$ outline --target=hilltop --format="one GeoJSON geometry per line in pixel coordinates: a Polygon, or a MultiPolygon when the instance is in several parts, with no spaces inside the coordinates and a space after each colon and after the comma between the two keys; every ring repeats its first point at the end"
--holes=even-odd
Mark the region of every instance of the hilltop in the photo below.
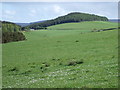
{"type": "Polygon", "coordinates": [[[59,17],[51,20],[47,20],[43,22],[37,23],[32,24],[25,27],[24,26],[24,30],[25,28],[36,29],[45,29],[45,27],[46,27],[59,24],[68,23],[75,22],[90,21],[108,21],[108,18],[106,17],[104,17],[92,14],[83,13],[77,12],[72,12],[74,13],[70,13],[66,15],[62,16],[59,17]]]}

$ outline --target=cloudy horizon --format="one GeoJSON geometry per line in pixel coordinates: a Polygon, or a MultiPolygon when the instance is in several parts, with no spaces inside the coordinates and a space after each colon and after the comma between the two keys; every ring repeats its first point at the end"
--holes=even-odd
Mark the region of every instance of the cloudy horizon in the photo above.
{"type": "Polygon", "coordinates": [[[0,3],[0,7],[2,5],[0,8],[2,11],[2,16],[0,16],[0,20],[5,21],[9,21],[17,23],[26,23],[39,21],[53,19],[58,17],[59,16],[65,15],[72,12],[76,12],[87,13],[94,14],[107,17],[107,18],[112,19],[117,19],[118,17],[118,3],[116,2],[73,2],[60,2],[62,3],[54,2],[34,2],[36,3],[30,2],[3,2],[5,3],[0,3]]]}

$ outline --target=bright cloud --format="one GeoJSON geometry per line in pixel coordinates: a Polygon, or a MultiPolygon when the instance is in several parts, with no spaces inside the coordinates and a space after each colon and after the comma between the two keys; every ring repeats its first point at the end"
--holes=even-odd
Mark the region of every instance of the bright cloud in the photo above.
{"type": "Polygon", "coordinates": [[[29,15],[31,16],[35,16],[37,13],[38,12],[34,9],[31,9],[29,15]]]}
{"type": "Polygon", "coordinates": [[[53,9],[56,14],[65,14],[66,13],[65,9],[59,6],[59,5],[55,5],[54,4],[53,9]]]}
{"type": "Polygon", "coordinates": [[[2,14],[9,15],[15,15],[17,13],[14,11],[6,10],[2,12],[4,13],[2,14]]]}
{"type": "Polygon", "coordinates": [[[16,12],[11,10],[6,10],[2,12],[2,19],[11,19],[15,17],[16,12]]]}

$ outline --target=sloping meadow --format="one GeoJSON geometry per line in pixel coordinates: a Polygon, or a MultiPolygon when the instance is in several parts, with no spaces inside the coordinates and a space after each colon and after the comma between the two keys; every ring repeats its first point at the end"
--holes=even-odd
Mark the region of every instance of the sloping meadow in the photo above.
{"type": "Polygon", "coordinates": [[[84,32],[80,30],[48,30],[34,31],[24,32],[25,35],[27,39],[26,41],[17,42],[13,42],[5,44],[3,44],[3,88],[117,88],[118,86],[118,54],[118,41],[117,43],[118,37],[118,31],[117,29],[115,30],[96,32],[90,32],[88,29],[88,32],[84,32]]]}

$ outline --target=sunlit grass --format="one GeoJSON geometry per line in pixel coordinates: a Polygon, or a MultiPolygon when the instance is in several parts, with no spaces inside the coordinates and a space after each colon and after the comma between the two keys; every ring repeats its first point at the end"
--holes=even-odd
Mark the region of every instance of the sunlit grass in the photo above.
{"type": "Polygon", "coordinates": [[[45,31],[47,32],[39,30],[41,31],[36,31],[24,32],[25,36],[27,37],[27,41],[14,42],[3,44],[3,87],[8,88],[114,88],[118,87],[118,47],[118,38],[117,33],[118,35],[118,30],[107,31],[99,32],[83,32],[79,30],[58,30],[60,31],[55,30],[45,31]]]}

